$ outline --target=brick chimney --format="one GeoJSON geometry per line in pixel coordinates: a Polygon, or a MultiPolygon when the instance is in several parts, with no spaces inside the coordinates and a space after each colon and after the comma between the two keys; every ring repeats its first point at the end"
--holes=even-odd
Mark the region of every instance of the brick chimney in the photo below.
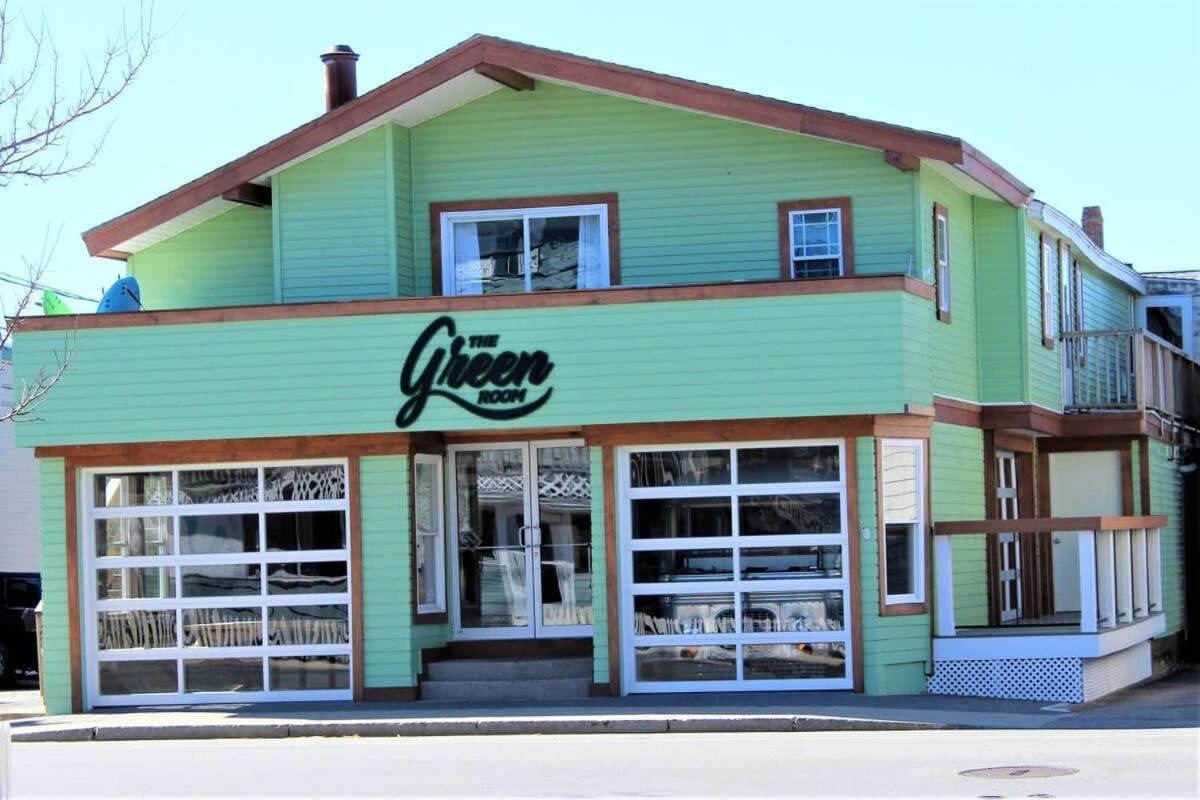
{"type": "Polygon", "coordinates": [[[1100,206],[1092,206],[1083,208],[1082,219],[1082,227],[1086,234],[1096,245],[1102,249],[1104,248],[1104,238],[1103,219],[1100,206]]]}
{"type": "Polygon", "coordinates": [[[326,112],[330,111],[356,98],[357,94],[356,75],[356,63],[359,57],[349,45],[332,45],[329,50],[321,55],[321,60],[325,64],[326,112]]]}

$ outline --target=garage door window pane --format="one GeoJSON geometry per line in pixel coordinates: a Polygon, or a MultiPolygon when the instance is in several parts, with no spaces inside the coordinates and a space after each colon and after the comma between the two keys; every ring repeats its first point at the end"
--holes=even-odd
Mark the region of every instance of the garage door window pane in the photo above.
{"type": "Polygon", "coordinates": [[[725,485],[731,482],[730,455],[729,450],[674,450],[632,453],[630,457],[630,473],[631,485],[638,488],[713,485],[725,485]]]}
{"type": "Polygon", "coordinates": [[[319,511],[313,512],[272,513],[266,514],[267,536],[267,551],[278,551],[339,550],[346,548],[345,514],[341,511],[319,511]]]}
{"type": "Polygon", "coordinates": [[[172,532],[172,519],[168,517],[140,517],[136,518],[120,518],[96,520],[94,526],[97,557],[130,557],[171,555],[174,551],[172,532]]]}
{"type": "Polygon", "coordinates": [[[145,661],[123,661],[103,662],[99,663],[99,690],[102,695],[131,695],[169,693],[176,693],[178,689],[177,663],[173,660],[147,660],[145,661]]]}
{"type": "Polygon", "coordinates": [[[818,579],[842,578],[842,549],[840,545],[823,545],[768,548],[745,548],[740,553],[741,577],[747,580],[765,580],[807,578],[818,579]]]}
{"type": "Polygon", "coordinates": [[[643,595],[634,597],[634,635],[673,635],[731,633],[736,631],[734,596],[730,594],[705,595],[643,595]]]}
{"type": "Polygon", "coordinates": [[[173,598],[175,594],[175,567],[127,567],[125,568],[101,569],[96,571],[97,591],[97,599],[104,600],[143,599],[156,599],[173,598]]]}
{"type": "Polygon", "coordinates": [[[175,647],[177,643],[176,628],[176,613],[172,610],[131,610],[125,611],[102,612],[97,615],[98,645],[100,650],[121,650],[175,647]]]}
{"type": "Polygon", "coordinates": [[[844,611],[841,591],[821,592],[790,592],[748,593],[743,596],[743,611],[742,615],[743,631],[748,633],[817,632],[841,631],[844,626],[844,611]]]}
{"type": "Polygon", "coordinates": [[[739,499],[740,532],[742,536],[765,535],[830,534],[841,532],[841,497],[837,494],[813,494],[809,495],[767,495],[743,497],[739,499]]]}
{"type": "Polygon", "coordinates": [[[683,646],[655,646],[635,648],[636,676],[639,682],[703,681],[732,681],[736,679],[736,647],[721,645],[687,645],[683,646]]]}
{"type": "Polygon", "coordinates": [[[732,532],[732,501],[727,497],[713,498],[659,498],[634,500],[632,504],[633,512],[633,539],[666,539],[719,536],[730,536],[732,532]]]}
{"type": "Polygon", "coordinates": [[[185,554],[207,554],[257,552],[259,548],[259,518],[257,514],[222,515],[183,517],[179,518],[180,536],[180,553],[185,554]]]}
{"type": "Polygon", "coordinates": [[[770,483],[833,482],[840,480],[839,449],[837,445],[743,448],[737,451],[739,484],[770,483]]]}
{"type": "Polygon", "coordinates": [[[184,660],[184,691],[189,693],[212,692],[254,692],[263,690],[262,658],[227,658],[220,659],[184,660]]]}
{"type": "Polygon", "coordinates": [[[705,550],[682,550],[642,551],[633,553],[634,583],[660,583],[728,580],[733,578],[733,561],[732,550],[709,549],[705,550]]]}
{"type": "Polygon", "coordinates": [[[760,644],[743,646],[743,659],[744,679],[749,680],[814,679],[844,678],[846,674],[845,645],[841,643],[789,643],[785,644],[760,644]]]}
{"type": "Polygon", "coordinates": [[[170,472],[149,472],[141,473],[95,475],[93,505],[98,508],[116,508],[120,507],[169,505],[172,501],[172,485],[170,472]]]}
{"type": "Polygon", "coordinates": [[[344,467],[337,465],[305,465],[294,466],[267,467],[264,471],[264,499],[269,502],[274,501],[307,501],[344,499],[346,495],[344,467]]]}
{"type": "Polygon", "coordinates": [[[343,561],[290,563],[272,564],[268,565],[268,594],[274,595],[287,594],[312,594],[345,593],[347,589],[347,563],[343,561]]]}
{"type": "Polygon", "coordinates": [[[279,646],[341,644],[349,642],[348,607],[344,605],[328,606],[271,607],[268,612],[269,638],[270,645],[279,646]]]}
{"type": "Polygon", "coordinates": [[[179,504],[250,503],[258,501],[258,470],[254,468],[185,470],[179,472],[179,504]]]}
{"type": "Polygon", "coordinates": [[[349,656],[303,656],[297,657],[269,658],[270,689],[277,691],[349,689],[350,681],[349,656]]]}
{"type": "Polygon", "coordinates": [[[261,585],[260,564],[236,564],[232,565],[187,566],[181,567],[183,597],[239,596],[261,594],[261,585]]]}
{"type": "Polygon", "coordinates": [[[200,608],[182,610],[184,647],[241,647],[261,645],[263,639],[261,610],[257,608],[200,608]]]}

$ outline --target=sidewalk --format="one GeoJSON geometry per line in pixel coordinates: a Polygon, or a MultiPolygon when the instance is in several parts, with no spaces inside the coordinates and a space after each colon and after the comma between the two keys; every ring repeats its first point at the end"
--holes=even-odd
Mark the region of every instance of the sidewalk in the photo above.
{"type": "Polygon", "coordinates": [[[484,706],[445,702],[233,704],[122,709],[78,715],[19,720],[11,724],[14,742],[52,741],[271,738],[318,736],[394,737],[407,736],[531,734],[908,730],[972,728],[1010,729],[1134,727],[1154,728],[1199,726],[1200,672],[1191,668],[1162,681],[1123,692],[1089,706],[930,695],[866,696],[833,692],[748,693],[646,695],[531,706],[522,702],[484,706]]]}

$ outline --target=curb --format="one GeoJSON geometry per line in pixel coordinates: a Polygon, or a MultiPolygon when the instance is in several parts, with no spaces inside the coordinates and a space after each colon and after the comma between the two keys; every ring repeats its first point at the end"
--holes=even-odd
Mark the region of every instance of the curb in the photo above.
{"type": "Polygon", "coordinates": [[[512,718],[305,721],[261,723],[238,722],[163,725],[141,724],[126,725],[118,724],[68,726],[52,728],[12,728],[12,742],[151,741],[233,739],[275,739],[313,737],[346,737],[379,738],[427,736],[624,734],[766,732],[902,731],[960,729],[972,726],[952,724],[831,717],[782,715],[751,716],[538,717],[512,718]]]}

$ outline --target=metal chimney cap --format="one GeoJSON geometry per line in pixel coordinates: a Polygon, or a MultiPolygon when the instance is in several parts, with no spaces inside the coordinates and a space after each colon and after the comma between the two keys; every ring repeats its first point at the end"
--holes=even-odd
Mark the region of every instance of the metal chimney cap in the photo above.
{"type": "Polygon", "coordinates": [[[337,44],[331,46],[327,51],[321,54],[322,61],[327,61],[335,59],[350,59],[355,61],[359,59],[359,54],[355,53],[349,45],[341,44],[337,44]]]}

